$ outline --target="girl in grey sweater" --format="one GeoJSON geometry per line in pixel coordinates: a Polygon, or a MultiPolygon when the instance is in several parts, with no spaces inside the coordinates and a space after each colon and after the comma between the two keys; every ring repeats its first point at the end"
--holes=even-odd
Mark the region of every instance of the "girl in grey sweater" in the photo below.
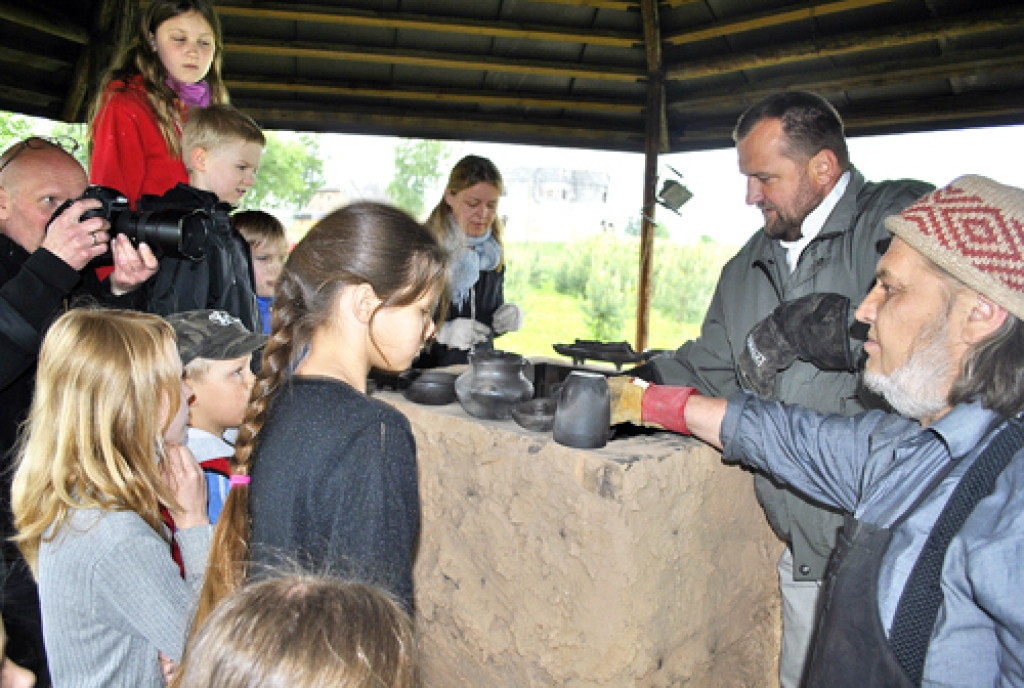
{"type": "Polygon", "coordinates": [[[189,391],[184,384],[172,328],[159,317],[135,312],[76,309],[58,319],[45,338],[40,354],[37,385],[12,492],[18,544],[38,581],[46,648],[53,684],[59,688],[96,686],[161,687],[182,652],[193,594],[201,583],[210,541],[204,474],[183,444],[189,391]],[[180,529],[176,535],[188,574],[183,581],[170,555],[168,536],[161,521],[160,506],[167,507],[180,529]]]}

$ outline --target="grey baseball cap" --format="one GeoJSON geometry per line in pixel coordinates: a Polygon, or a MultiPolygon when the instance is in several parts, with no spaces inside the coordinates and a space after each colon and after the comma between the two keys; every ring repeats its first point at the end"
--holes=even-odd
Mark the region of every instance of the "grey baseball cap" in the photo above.
{"type": "Polygon", "coordinates": [[[226,360],[236,358],[249,354],[263,347],[268,339],[265,335],[252,333],[242,324],[241,320],[224,311],[216,310],[195,310],[172,314],[166,317],[176,333],[178,350],[183,365],[188,365],[193,359],[226,360]]]}

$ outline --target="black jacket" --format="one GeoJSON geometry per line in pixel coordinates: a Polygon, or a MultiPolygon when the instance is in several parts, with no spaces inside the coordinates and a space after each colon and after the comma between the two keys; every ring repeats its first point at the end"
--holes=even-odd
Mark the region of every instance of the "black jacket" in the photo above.
{"type": "Polygon", "coordinates": [[[137,309],[143,305],[141,289],[119,297],[112,296],[107,281],[99,282],[93,269],[86,269],[81,274],[48,250],[41,248],[30,255],[25,249],[5,235],[0,234],[0,456],[2,460],[0,476],[0,527],[5,538],[13,532],[10,510],[10,485],[13,469],[13,453],[20,423],[27,417],[34,390],[36,364],[43,337],[49,325],[70,306],[93,305],[99,304],[122,308],[137,309]]]}
{"type": "Polygon", "coordinates": [[[232,208],[229,204],[220,202],[215,194],[180,183],[161,196],[146,195],[138,202],[140,212],[169,209],[201,209],[209,213],[213,221],[208,233],[205,260],[195,262],[168,257],[161,258],[158,273],[149,283],[147,295],[147,310],[164,316],[183,311],[207,309],[223,310],[238,318],[251,332],[263,332],[254,287],[255,283],[249,246],[242,236],[231,226],[229,214],[232,208]]]}

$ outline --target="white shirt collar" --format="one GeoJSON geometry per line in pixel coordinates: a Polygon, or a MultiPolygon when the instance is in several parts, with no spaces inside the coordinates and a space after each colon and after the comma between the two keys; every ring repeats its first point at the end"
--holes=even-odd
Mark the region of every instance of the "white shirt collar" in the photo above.
{"type": "Polygon", "coordinates": [[[787,251],[787,261],[791,273],[795,269],[800,255],[808,243],[819,234],[825,223],[844,193],[852,176],[848,169],[840,178],[832,190],[822,201],[804,220],[801,226],[802,237],[794,242],[780,241],[781,246],[787,251]]]}

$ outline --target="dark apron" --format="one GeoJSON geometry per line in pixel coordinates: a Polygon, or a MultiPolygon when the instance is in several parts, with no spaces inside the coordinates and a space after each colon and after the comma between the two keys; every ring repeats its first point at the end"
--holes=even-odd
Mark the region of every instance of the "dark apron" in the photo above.
{"type": "Polygon", "coordinates": [[[864,688],[870,686],[883,686],[895,688],[912,688],[913,684],[899,665],[889,645],[878,611],[878,581],[881,562],[891,540],[892,530],[902,522],[905,515],[891,528],[883,528],[859,521],[847,513],[845,522],[837,537],[837,545],[824,574],[816,633],[805,671],[804,688],[864,688]]]}
{"type": "MultiPolygon", "coordinates": [[[[919,685],[927,643],[934,627],[934,615],[930,626],[912,629],[923,649],[915,668],[916,677],[912,679],[898,659],[884,630],[878,610],[878,582],[881,563],[894,531],[904,522],[944,479],[958,462],[951,462],[888,529],[862,522],[847,514],[833,554],[825,572],[814,637],[804,675],[804,688],[863,688],[867,687],[912,688],[919,685]]],[[[987,447],[961,479],[939,517],[925,549],[931,544],[940,524],[960,523],[946,530],[938,557],[943,557],[950,541],[979,500],[991,493],[996,479],[1022,444],[1021,426],[1012,421],[987,447]]],[[[901,597],[893,628],[899,624],[904,600],[921,591],[924,584],[915,577],[917,564],[901,597]]],[[[937,574],[932,586],[937,588],[937,574]]]]}

